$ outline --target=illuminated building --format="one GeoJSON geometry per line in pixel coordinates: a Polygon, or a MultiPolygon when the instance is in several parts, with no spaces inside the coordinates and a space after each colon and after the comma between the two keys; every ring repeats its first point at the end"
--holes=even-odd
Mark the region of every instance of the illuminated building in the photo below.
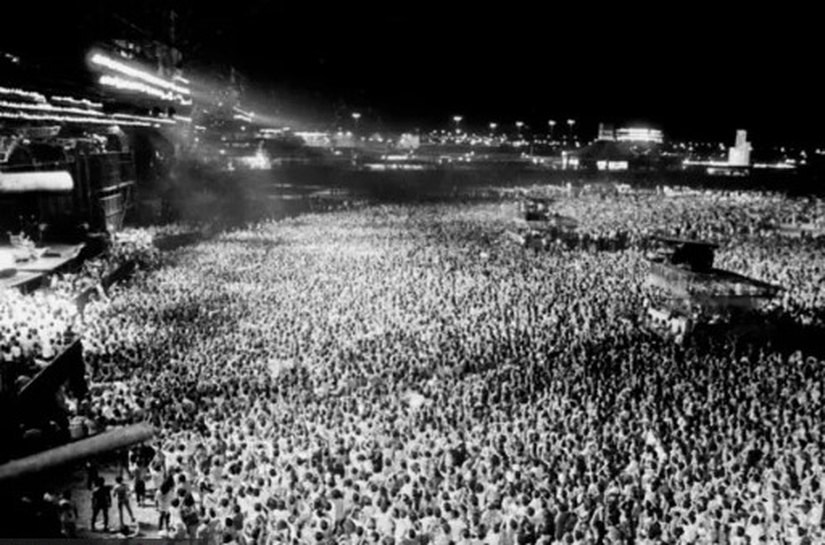
{"type": "Polygon", "coordinates": [[[729,166],[745,167],[750,165],[750,155],[752,148],[750,142],[747,141],[747,131],[743,130],[737,130],[735,144],[734,146],[729,148],[728,159],[729,166]]]}
{"type": "Polygon", "coordinates": [[[600,123],[598,129],[597,140],[612,141],[616,139],[615,132],[613,125],[611,124],[600,123]]]}
{"type": "Polygon", "coordinates": [[[628,127],[626,128],[621,128],[615,131],[615,140],[621,142],[657,143],[658,144],[663,142],[663,134],[661,130],[643,127],[628,127]]]}
{"type": "MultiPolygon", "coordinates": [[[[750,142],[747,141],[747,132],[744,130],[737,130],[735,144],[728,149],[728,156],[727,161],[721,160],[687,160],[683,161],[683,168],[704,168],[708,174],[712,175],[731,176],[745,176],[749,174],[751,165],[751,160],[750,156],[752,149],[750,142]]],[[[777,164],[764,164],[758,163],[752,166],[758,168],[794,168],[794,166],[781,163],[777,164]]]]}

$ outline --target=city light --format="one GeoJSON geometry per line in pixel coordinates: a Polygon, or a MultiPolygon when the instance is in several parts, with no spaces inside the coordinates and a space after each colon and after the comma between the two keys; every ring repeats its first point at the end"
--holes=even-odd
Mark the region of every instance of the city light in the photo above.
{"type": "Polygon", "coordinates": [[[576,122],[574,119],[568,119],[567,121],[569,137],[572,138],[573,136],[573,128],[576,122]]]}
{"type": "Polygon", "coordinates": [[[361,114],[358,112],[353,112],[351,115],[353,119],[357,121],[361,118],[361,114]]]}
{"type": "Polygon", "coordinates": [[[125,64],[104,55],[97,53],[90,58],[92,63],[115,71],[128,76],[135,78],[164,89],[185,95],[191,94],[189,89],[144,71],[125,64]]]}
{"type": "Polygon", "coordinates": [[[550,128],[549,135],[551,142],[554,138],[554,128],[557,123],[555,120],[551,119],[549,120],[548,121],[548,125],[550,128]]]}
{"type": "Polygon", "coordinates": [[[460,132],[460,123],[463,119],[463,116],[459,115],[456,115],[452,118],[455,123],[455,132],[458,133],[460,132]]]}

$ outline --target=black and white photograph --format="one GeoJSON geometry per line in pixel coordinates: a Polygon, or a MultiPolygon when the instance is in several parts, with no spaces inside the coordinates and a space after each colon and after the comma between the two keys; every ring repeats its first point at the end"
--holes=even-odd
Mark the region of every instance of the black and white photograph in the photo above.
{"type": "Polygon", "coordinates": [[[825,105],[823,19],[814,11],[783,4],[401,3],[154,0],[12,1],[0,7],[0,545],[50,543],[208,545],[825,545],[825,105]]]}

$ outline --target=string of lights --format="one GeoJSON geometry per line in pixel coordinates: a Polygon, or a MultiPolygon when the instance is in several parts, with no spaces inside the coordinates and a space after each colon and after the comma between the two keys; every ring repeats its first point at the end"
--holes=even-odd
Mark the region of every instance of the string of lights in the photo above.
{"type": "Polygon", "coordinates": [[[103,75],[98,79],[101,85],[112,87],[122,90],[126,90],[140,92],[164,100],[178,102],[186,106],[186,99],[181,95],[162,90],[143,83],[119,77],[120,76],[103,75]]]}
{"type": "Polygon", "coordinates": [[[95,109],[102,109],[103,105],[102,103],[94,102],[87,99],[77,99],[72,97],[64,96],[52,96],[50,101],[54,102],[73,105],[78,106],[84,106],[88,108],[95,109]]]}
{"type": "Polygon", "coordinates": [[[98,116],[104,116],[105,114],[96,110],[92,110],[70,107],[55,106],[47,103],[43,104],[21,103],[15,103],[4,101],[0,101],[0,108],[20,110],[30,110],[50,112],[56,112],[68,114],[72,114],[98,116]]]}
{"type": "Polygon", "coordinates": [[[0,110],[0,118],[6,119],[26,121],[44,121],[66,123],[81,123],[105,125],[111,125],[142,126],[146,127],[155,125],[158,126],[164,120],[155,120],[148,122],[125,120],[116,120],[106,117],[102,118],[88,117],[79,117],[55,115],[19,113],[9,112],[0,110]]]}
{"type": "Polygon", "coordinates": [[[0,87],[0,95],[9,95],[24,99],[29,99],[39,103],[43,103],[47,102],[46,97],[39,93],[13,88],[0,87]]]}
{"type": "Polygon", "coordinates": [[[123,114],[117,113],[112,115],[112,117],[118,120],[142,121],[152,123],[169,124],[173,124],[176,122],[172,119],[166,118],[158,118],[145,116],[141,116],[129,114],[123,114]]]}

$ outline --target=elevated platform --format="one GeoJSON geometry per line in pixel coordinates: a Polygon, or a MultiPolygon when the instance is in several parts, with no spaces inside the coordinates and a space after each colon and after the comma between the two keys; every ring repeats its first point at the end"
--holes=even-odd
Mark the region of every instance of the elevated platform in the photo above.
{"type": "Polygon", "coordinates": [[[540,216],[528,216],[525,220],[530,228],[538,231],[549,230],[564,232],[572,232],[578,228],[578,221],[574,218],[554,213],[550,213],[540,216]]]}
{"type": "Polygon", "coordinates": [[[763,326],[759,311],[762,303],[776,296],[780,287],[730,271],[714,268],[713,263],[717,245],[709,242],[667,237],[654,237],[653,242],[659,246],[648,255],[649,269],[645,284],[650,290],[648,294],[649,301],[641,323],[649,330],[682,341],[688,336],[700,332],[715,334],[723,332],[740,335],[757,335],[763,326]]]}
{"type": "Polygon", "coordinates": [[[703,271],[696,271],[683,268],[664,262],[650,261],[650,270],[646,282],[648,286],[658,287],[675,297],[691,299],[703,306],[722,308],[728,307],[753,308],[762,300],[773,298],[782,288],[729,271],[713,268],[703,271]]]}
{"type": "Polygon", "coordinates": [[[47,275],[43,273],[18,271],[11,276],[0,278],[0,289],[16,289],[24,293],[30,293],[39,289],[44,285],[47,275]]]}
{"type": "Polygon", "coordinates": [[[16,264],[17,271],[43,273],[52,274],[72,264],[80,255],[85,245],[81,243],[72,245],[66,244],[55,244],[49,245],[41,257],[32,260],[20,262],[16,264]]]}
{"type": "MultiPolygon", "coordinates": [[[[46,251],[36,258],[14,262],[14,269],[0,278],[0,288],[11,289],[18,289],[25,293],[36,290],[43,285],[49,275],[64,271],[75,265],[86,245],[82,244],[54,244],[47,247],[46,251]]],[[[17,255],[15,250],[11,245],[0,246],[0,254],[11,255],[17,255]]]]}

